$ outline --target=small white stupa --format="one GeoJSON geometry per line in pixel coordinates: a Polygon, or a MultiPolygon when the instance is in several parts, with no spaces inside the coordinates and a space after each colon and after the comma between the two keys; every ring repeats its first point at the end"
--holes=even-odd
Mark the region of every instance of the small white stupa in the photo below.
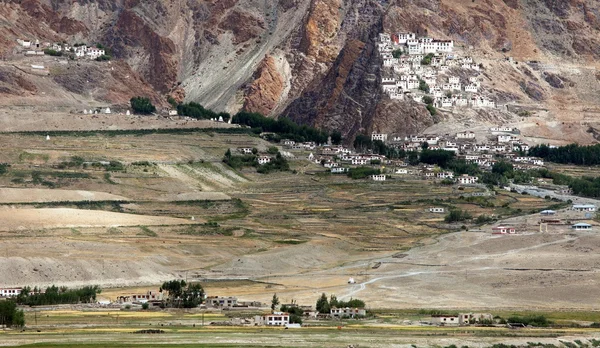
{"type": "Polygon", "coordinates": [[[87,109],[84,109],[83,112],[84,114],[88,114],[88,113],[87,109]]]}
{"type": "Polygon", "coordinates": [[[348,284],[355,284],[355,279],[351,277],[350,277],[348,281],[348,284]]]}
{"type": "Polygon", "coordinates": [[[110,108],[107,107],[105,111],[105,114],[111,114],[111,112],[110,108]]]}
{"type": "Polygon", "coordinates": [[[50,140],[50,136],[48,135],[46,135],[46,140],[49,141],[50,140]]]}
{"type": "Polygon", "coordinates": [[[127,116],[131,115],[129,110],[127,110],[126,113],[127,116]]]}
{"type": "Polygon", "coordinates": [[[231,124],[232,122],[232,117],[230,117],[228,121],[228,124],[231,124]]]}
{"type": "Polygon", "coordinates": [[[218,122],[224,122],[224,120],[222,116],[220,116],[219,115],[218,122]]]}
{"type": "Polygon", "coordinates": [[[195,217],[193,215],[191,218],[191,221],[195,221],[195,217]]]}

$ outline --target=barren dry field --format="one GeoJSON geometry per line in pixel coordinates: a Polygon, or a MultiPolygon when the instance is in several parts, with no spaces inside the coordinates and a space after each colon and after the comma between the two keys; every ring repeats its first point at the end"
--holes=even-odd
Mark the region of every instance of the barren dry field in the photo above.
{"type": "Polygon", "coordinates": [[[249,168],[238,172],[222,164],[221,159],[227,148],[252,147],[263,149],[270,145],[257,137],[192,131],[188,133],[109,135],[101,132],[84,136],[62,134],[47,140],[39,134],[0,134],[0,142],[7,145],[0,161],[12,164],[7,173],[0,177],[1,192],[0,209],[4,222],[0,231],[0,262],[7,266],[0,269],[0,286],[100,284],[105,287],[137,286],[154,290],[160,282],[177,277],[203,281],[214,295],[231,295],[267,302],[275,291],[285,303],[293,299],[310,305],[321,292],[334,293],[343,298],[358,297],[366,300],[370,308],[412,308],[417,306],[444,308],[511,308],[523,306],[541,308],[593,308],[598,278],[596,256],[600,241],[594,233],[573,233],[565,226],[552,226],[548,233],[539,234],[537,211],[550,207],[561,209],[557,202],[503,191],[487,197],[468,197],[471,193],[486,191],[477,187],[459,189],[422,180],[395,178],[382,183],[351,179],[322,172],[320,167],[300,159],[308,153],[296,153],[297,159],[290,161],[294,172],[261,175],[249,168]],[[475,216],[484,214],[507,220],[519,227],[520,236],[491,236],[491,225],[480,226],[443,223],[444,214],[428,213],[429,206],[456,207],[470,211],[475,216]],[[119,161],[117,170],[69,164],[76,155],[84,161],[119,161]],[[211,280],[249,280],[235,287],[211,280]],[[359,284],[346,284],[349,277],[355,278],[359,284]]]}

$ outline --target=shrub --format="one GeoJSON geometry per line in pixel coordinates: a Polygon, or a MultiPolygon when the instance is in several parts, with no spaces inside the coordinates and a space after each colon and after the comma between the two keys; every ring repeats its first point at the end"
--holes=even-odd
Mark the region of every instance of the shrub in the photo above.
{"type": "Polygon", "coordinates": [[[354,179],[362,179],[368,177],[372,175],[380,174],[382,172],[378,169],[367,167],[358,167],[356,168],[350,168],[347,175],[351,178],[354,179]]]}
{"type": "Polygon", "coordinates": [[[111,56],[105,54],[100,56],[95,59],[97,61],[107,61],[111,60],[111,56]]]}
{"type": "Polygon", "coordinates": [[[424,65],[430,65],[431,63],[431,61],[434,56],[434,54],[433,53],[429,53],[422,59],[421,64],[424,65]]]}
{"type": "Polygon", "coordinates": [[[437,110],[436,109],[432,104],[428,104],[426,107],[429,112],[431,116],[435,116],[437,114],[437,110]]]}
{"type": "Polygon", "coordinates": [[[141,97],[137,96],[139,97],[134,97],[130,99],[131,106],[134,111],[138,113],[145,114],[150,114],[156,111],[156,110],[155,106],[151,103],[150,99],[145,97],[141,97]]]}
{"type": "Polygon", "coordinates": [[[452,209],[445,218],[444,221],[448,223],[463,221],[471,219],[472,217],[469,212],[463,210],[457,209],[452,209]]]}
{"type": "Polygon", "coordinates": [[[51,49],[45,49],[43,50],[44,54],[52,56],[62,56],[63,54],[62,52],[51,49]]]}
{"type": "Polygon", "coordinates": [[[149,304],[146,302],[142,304],[142,308],[143,310],[147,310],[149,308],[149,304]]]}
{"type": "Polygon", "coordinates": [[[404,53],[402,49],[397,49],[392,51],[392,56],[395,58],[400,58],[403,54],[404,53]]]}
{"type": "Polygon", "coordinates": [[[426,92],[424,93],[429,93],[430,91],[429,85],[423,80],[420,80],[419,83],[419,90],[426,92]]]}

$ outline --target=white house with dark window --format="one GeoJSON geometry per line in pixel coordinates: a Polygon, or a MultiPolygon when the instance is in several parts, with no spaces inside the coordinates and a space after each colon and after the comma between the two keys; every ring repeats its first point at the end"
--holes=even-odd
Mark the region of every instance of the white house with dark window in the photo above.
{"type": "Polygon", "coordinates": [[[272,161],[272,158],[268,156],[259,156],[258,159],[257,158],[259,164],[262,165],[269,163],[272,161]]]}
{"type": "Polygon", "coordinates": [[[337,318],[342,317],[354,318],[358,316],[366,316],[366,310],[363,308],[348,308],[350,307],[342,308],[333,307],[330,309],[330,313],[331,317],[337,318]]]}
{"type": "Polygon", "coordinates": [[[383,142],[387,141],[387,139],[388,135],[386,134],[376,133],[372,133],[371,136],[371,140],[373,141],[378,140],[383,142]]]}
{"type": "Polygon", "coordinates": [[[456,179],[457,182],[461,184],[473,184],[477,183],[478,179],[478,177],[467,175],[469,174],[463,174],[456,179]]]}
{"type": "Polygon", "coordinates": [[[386,179],[386,175],[384,174],[375,174],[370,176],[373,181],[385,181],[386,179]]]}
{"type": "Polygon", "coordinates": [[[445,208],[443,207],[430,207],[429,210],[430,213],[443,213],[445,212],[445,208]]]}
{"type": "Polygon", "coordinates": [[[577,230],[591,230],[593,226],[587,223],[578,223],[573,225],[572,224],[572,229],[577,230]]]}
{"type": "Polygon", "coordinates": [[[572,210],[576,211],[585,212],[595,212],[596,210],[596,206],[592,204],[576,204],[572,206],[572,210]]]}
{"type": "Polygon", "coordinates": [[[0,288],[0,297],[14,297],[18,296],[21,293],[22,289],[23,288],[0,288]]]}
{"type": "Polygon", "coordinates": [[[260,325],[273,326],[286,326],[289,322],[289,314],[284,312],[274,312],[270,314],[255,317],[255,322],[260,325]]]}
{"type": "Polygon", "coordinates": [[[342,174],[348,172],[348,168],[340,167],[332,167],[331,169],[331,173],[336,174],[342,174]]]}

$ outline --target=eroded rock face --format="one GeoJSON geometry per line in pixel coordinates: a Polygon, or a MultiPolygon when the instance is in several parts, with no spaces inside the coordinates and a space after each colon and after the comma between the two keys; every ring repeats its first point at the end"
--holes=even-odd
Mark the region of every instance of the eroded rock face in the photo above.
{"type": "MultiPolygon", "coordinates": [[[[235,112],[241,108],[273,115],[284,114],[300,122],[341,130],[350,137],[359,132],[379,131],[412,133],[436,121],[419,103],[392,101],[382,94],[380,87],[381,61],[373,46],[373,40],[379,32],[411,31],[423,35],[452,39],[459,46],[472,49],[479,57],[499,61],[505,53],[522,62],[556,56],[573,62],[600,59],[600,2],[593,0],[443,0],[283,0],[260,2],[244,0],[169,1],[165,0],[8,0],[0,3],[0,21],[12,24],[0,28],[0,54],[12,50],[19,36],[55,41],[99,42],[112,48],[118,62],[128,66],[118,68],[124,76],[131,75],[134,82],[114,76],[109,80],[120,85],[107,84],[108,91],[99,97],[113,101],[126,100],[131,96],[118,94],[142,91],[163,102],[167,94],[179,101],[195,101],[219,111],[235,112]]],[[[507,68],[494,77],[488,74],[488,61],[482,75],[494,84],[486,89],[496,101],[515,100],[548,103],[556,99],[553,90],[564,87],[563,92],[585,84],[568,74],[549,75],[540,70],[525,68],[507,68]]],[[[86,90],[79,81],[62,78],[65,89],[76,91],[86,90]]],[[[16,83],[10,93],[26,93],[28,89],[16,83]]],[[[96,82],[97,71],[84,72],[96,82]]]]}
{"type": "Polygon", "coordinates": [[[270,115],[273,110],[277,105],[284,88],[284,81],[282,76],[277,70],[275,59],[273,56],[267,56],[262,62],[258,69],[253,77],[254,81],[246,88],[245,97],[244,110],[251,112],[257,112],[266,115],[270,115]]]}
{"type": "Polygon", "coordinates": [[[339,51],[340,47],[336,42],[336,37],[338,33],[340,21],[339,9],[341,6],[341,0],[312,0],[311,6],[307,21],[303,31],[304,33],[301,44],[303,53],[307,55],[315,58],[317,62],[330,63],[335,59],[339,51]]]}
{"type": "Polygon", "coordinates": [[[233,43],[236,44],[247,42],[249,40],[257,38],[265,29],[265,24],[263,21],[249,13],[244,13],[238,10],[233,10],[227,15],[219,25],[220,29],[232,31],[233,37],[233,43]]]}

